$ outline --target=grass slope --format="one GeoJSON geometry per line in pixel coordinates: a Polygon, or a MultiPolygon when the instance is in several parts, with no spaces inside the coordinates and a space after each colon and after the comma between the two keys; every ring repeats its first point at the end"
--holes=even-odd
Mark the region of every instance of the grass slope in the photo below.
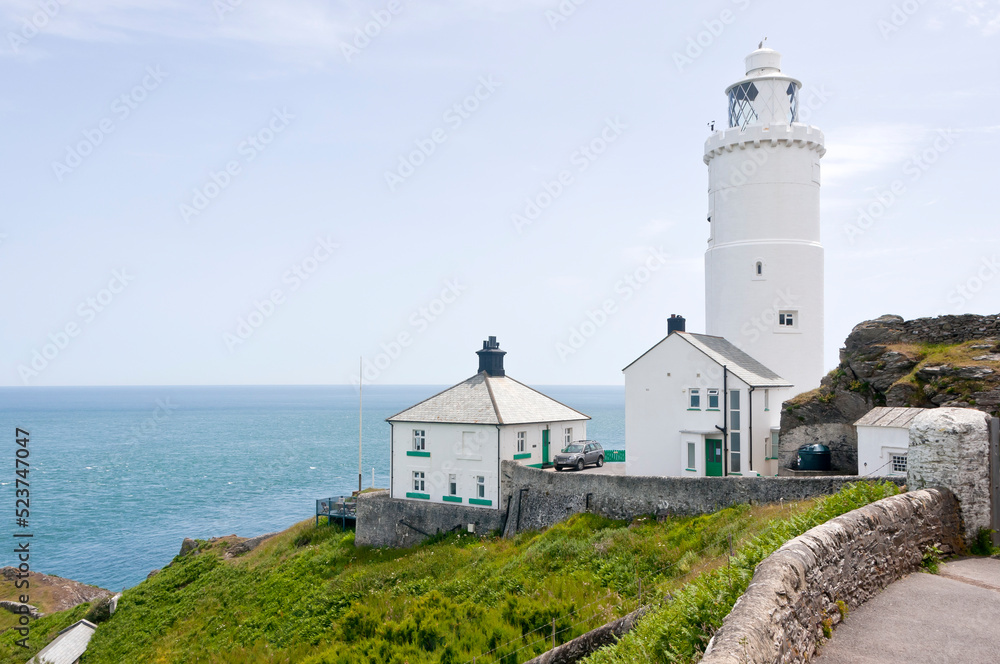
{"type": "Polygon", "coordinates": [[[847,487],[838,493],[823,499],[807,511],[788,518],[775,520],[743,544],[726,566],[702,574],[686,585],[656,611],[646,616],[634,631],[628,634],[614,646],[600,650],[585,660],[586,664],[621,664],[639,662],[693,663],[700,659],[709,641],[739,597],[746,591],[757,565],[785,542],[830,519],[874,501],[898,493],[899,489],[896,485],[887,482],[879,484],[858,483],[847,487]]]}
{"type": "MultiPolygon", "coordinates": [[[[739,506],[706,516],[618,522],[583,513],[540,533],[525,533],[511,540],[452,535],[406,550],[355,548],[352,533],[302,522],[237,560],[223,560],[224,543],[202,543],[197,554],[177,558],[157,575],[124,593],[117,613],[98,628],[87,654],[86,664],[226,662],[329,664],[467,662],[522,662],[550,648],[553,619],[560,644],[637,607],[638,579],[642,579],[644,603],[675,593],[676,600],[642,623],[639,637],[621,641],[621,659],[612,650],[598,662],[632,661],[630,652],[665,653],[660,628],[667,613],[685,605],[688,589],[724,574],[730,537],[740,551],[753,546],[754,555],[741,553],[724,591],[712,586],[712,601],[683,630],[695,651],[738,596],[746,566],[789,537],[833,515],[891,492],[864,486],[835,498],[776,506],[739,506]]],[[[32,641],[40,646],[59,628],[73,622],[73,616],[58,613],[33,624],[32,641]]],[[[29,653],[19,653],[10,634],[0,635],[0,662],[25,662],[29,653]]]]}

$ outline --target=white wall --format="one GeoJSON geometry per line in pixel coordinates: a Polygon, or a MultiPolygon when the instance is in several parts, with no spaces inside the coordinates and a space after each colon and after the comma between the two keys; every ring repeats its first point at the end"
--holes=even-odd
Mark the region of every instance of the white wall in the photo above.
{"type": "Polygon", "coordinates": [[[824,256],[820,238],[820,158],[824,152],[823,135],[818,129],[799,124],[755,125],[716,132],[706,141],[705,158],[709,168],[710,243],[705,255],[706,277],[706,333],[722,336],[795,385],[797,394],[817,387],[824,373],[823,358],[824,294],[824,256]],[[798,315],[794,329],[778,326],[778,313],[791,310],[798,315]],[[762,262],[763,275],[755,275],[756,262],[762,262]]]}
{"type": "MultiPolygon", "coordinates": [[[[716,426],[723,426],[723,368],[678,336],[671,336],[625,370],[626,398],[626,475],[688,476],[705,474],[704,438],[723,438],[716,426]],[[696,472],[687,471],[687,444],[690,440],[696,443],[696,472]],[[709,410],[708,389],[720,389],[719,410],[709,410]],[[689,410],[690,388],[700,389],[700,410],[689,410]]],[[[781,402],[790,391],[782,388],[770,388],[770,409],[765,412],[763,389],[756,389],[753,396],[753,470],[763,475],[774,475],[777,471],[777,461],[765,462],[765,442],[770,436],[770,428],[779,423],[781,402]]],[[[739,390],[741,394],[741,470],[746,475],[750,469],[750,443],[751,430],[749,386],[730,372],[727,380],[729,391],[739,390]]]]}
{"type": "Polygon", "coordinates": [[[909,442],[909,428],[877,426],[857,426],[858,442],[858,475],[873,473],[877,476],[892,475],[905,475],[905,473],[896,473],[892,471],[891,465],[881,467],[889,462],[891,453],[902,454],[907,453],[909,442]]]}
{"type": "Polygon", "coordinates": [[[493,425],[475,425],[393,422],[392,427],[392,481],[391,496],[405,499],[408,493],[422,493],[429,496],[429,502],[446,502],[443,497],[448,494],[448,476],[453,473],[457,476],[459,496],[462,504],[470,504],[469,499],[476,498],[476,477],[481,475],[486,478],[485,499],[492,502],[487,507],[498,508],[499,495],[498,454],[498,428],[493,425]],[[415,456],[406,454],[412,450],[412,433],[415,428],[425,430],[425,450],[430,456],[415,456]],[[412,482],[412,471],[423,471],[425,475],[425,491],[414,492],[412,482]],[[463,449],[463,436],[465,432],[471,433],[471,446],[467,454],[463,449]]]}
{"type": "Polygon", "coordinates": [[[555,422],[532,424],[522,424],[506,425],[502,428],[501,439],[501,455],[504,460],[514,460],[523,465],[540,467],[542,463],[542,431],[548,428],[550,432],[550,443],[549,460],[550,464],[555,454],[563,448],[564,430],[568,428],[573,428],[573,440],[582,440],[587,438],[587,420],[576,420],[567,422],[555,422]],[[517,451],[517,434],[520,430],[526,432],[526,447],[523,453],[517,451]],[[517,458],[523,454],[530,454],[529,458],[517,458]]]}
{"type": "Polygon", "coordinates": [[[526,453],[532,456],[516,461],[524,465],[540,465],[542,461],[542,430],[550,428],[550,459],[561,449],[565,427],[572,427],[574,440],[586,438],[586,419],[577,421],[505,426],[426,423],[392,422],[392,479],[391,496],[398,498],[408,498],[407,494],[421,493],[428,496],[429,502],[457,502],[444,499],[449,493],[449,474],[455,474],[458,484],[458,496],[463,504],[499,509],[499,460],[515,460],[518,431],[527,431],[526,453]],[[425,431],[425,450],[429,455],[406,454],[413,449],[412,442],[414,429],[425,431]],[[489,506],[470,503],[470,499],[478,500],[476,479],[479,475],[486,478],[485,500],[491,501],[489,506]],[[424,471],[424,492],[413,491],[413,471],[424,471]],[[472,442],[470,453],[464,453],[463,434],[472,442]]]}

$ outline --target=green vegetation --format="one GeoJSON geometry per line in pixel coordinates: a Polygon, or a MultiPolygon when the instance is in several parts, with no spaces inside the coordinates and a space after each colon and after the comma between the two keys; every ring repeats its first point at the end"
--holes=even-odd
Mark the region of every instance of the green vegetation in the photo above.
{"type": "MultiPolygon", "coordinates": [[[[225,559],[226,542],[200,542],[196,552],[176,559],[156,576],[125,592],[114,615],[99,626],[87,654],[87,664],[216,662],[221,663],[423,663],[522,662],[550,648],[554,623],[559,644],[637,608],[640,578],[644,603],[664,604],[640,625],[639,631],[597,662],[626,661],[635,652],[655,652],[662,662],[669,651],[697,653],[747,584],[754,565],[785,540],[833,516],[896,491],[896,486],[862,484],[825,499],[769,506],[741,506],[698,517],[642,518],[628,523],[583,513],[541,533],[525,533],[511,540],[454,534],[408,550],[356,548],[352,533],[302,522],[239,559],[225,559]],[[730,540],[736,552],[729,567],[730,540]],[[682,624],[666,616],[684,617],[682,624]]],[[[41,647],[60,630],[92,609],[85,605],[42,619],[32,624],[32,644],[41,647]]],[[[0,662],[24,662],[30,654],[13,647],[15,633],[0,634],[0,662]]]]}
{"type": "Polygon", "coordinates": [[[991,556],[1000,554],[1000,547],[994,546],[992,542],[992,536],[995,531],[987,528],[980,528],[977,532],[977,534],[970,547],[970,554],[980,556],[991,556]]]}
{"type": "Polygon", "coordinates": [[[938,574],[941,558],[943,552],[938,548],[932,545],[930,545],[925,547],[921,564],[926,571],[932,574],[938,574]]]}
{"type": "Polygon", "coordinates": [[[680,663],[695,662],[700,658],[708,642],[741,594],[746,590],[757,564],[788,540],[833,517],[882,498],[898,493],[898,487],[887,482],[879,484],[854,484],[823,500],[807,511],[788,518],[775,520],[740,547],[730,564],[701,574],[673,595],[673,599],[643,619],[635,630],[627,635],[614,646],[599,651],[585,660],[589,664],[622,664],[640,661],[680,663]]]}
{"type": "MultiPolygon", "coordinates": [[[[84,603],[71,609],[40,618],[30,623],[30,634],[27,642],[28,648],[24,648],[15,644],[15,640],[22,639],[22,635],[12,629],[14,625],[5,622],[3,626],[5,630],[0,637],[0,662],[25,662],[33,656],[54,638],[62,630],[85,617],[91,605],[84,603]]],[[[14,617],[13,624],[17,622],[18,618],[14,617]]]]}

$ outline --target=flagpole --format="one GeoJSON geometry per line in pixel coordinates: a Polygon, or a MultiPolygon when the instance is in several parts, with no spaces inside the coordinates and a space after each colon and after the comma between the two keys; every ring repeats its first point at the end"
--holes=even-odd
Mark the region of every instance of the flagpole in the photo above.
{"type": "Polygon", "coordinates": [[[362,491],[362,478],[363,474],[362,467],[362,424],[363,402],[363,358],[359,358],[359,439],[358,452],[359,470],[358,491],[362,491]]]}

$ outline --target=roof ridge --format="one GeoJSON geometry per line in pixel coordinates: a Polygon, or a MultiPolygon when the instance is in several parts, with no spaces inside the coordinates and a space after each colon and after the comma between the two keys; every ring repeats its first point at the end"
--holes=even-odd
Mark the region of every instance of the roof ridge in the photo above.
{"type": "Polygon", "coordinates": [[[484,379],[493,408],[499,424],[503,426],[504,421],[496,400],[491,383],[491,376],[484,370],[479,373],[483,373],[484,379]]]}

